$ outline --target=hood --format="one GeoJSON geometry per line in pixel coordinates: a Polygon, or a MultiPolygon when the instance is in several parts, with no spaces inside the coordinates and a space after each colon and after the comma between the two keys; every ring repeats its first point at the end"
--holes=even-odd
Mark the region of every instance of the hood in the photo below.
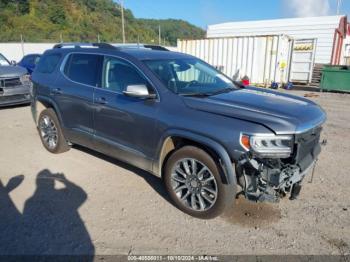
{"type": "Polygon", "coordinates": [[[25,68],[18,66],[0,66],[0,78],[18,77],[22,76],[23,75],[27,74],[27,70],[25,68]]]}
{"type": "Polygon", "coordinates": [[[185,104],[189,107],[194,109],[244,120],[257,123],[266,126],[277,134],[284,134],[301,133],[323,123],[326,119],[326,114],[317,104],[307,99],[274,91],[251,87],[243,88],[231,92],[207,97],[183,97],[185,104]]]}

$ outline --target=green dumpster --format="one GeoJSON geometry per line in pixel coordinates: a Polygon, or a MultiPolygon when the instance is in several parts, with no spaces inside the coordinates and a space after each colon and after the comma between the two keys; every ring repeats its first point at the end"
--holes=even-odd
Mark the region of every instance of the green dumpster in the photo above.
{"type": "Polygon", "coordinates": [[[332,90],[337,91],[350,92],[350,66],[325,66],[322,70],[322,75],[321,82],[320,86],[322,91],[325,90],[332,90]]]}

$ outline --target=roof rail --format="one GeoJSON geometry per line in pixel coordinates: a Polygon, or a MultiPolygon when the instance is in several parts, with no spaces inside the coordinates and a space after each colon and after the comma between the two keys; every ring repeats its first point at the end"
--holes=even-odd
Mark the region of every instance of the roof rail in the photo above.
{"type": "Polygon", "coordinates": [[[148,48],[154,50],[164,51],[168,51],[170,50],[164,47],[159,45],[144,45],[145,48],[148,48]]]}
{"type": "Polygon", "coordinates": [[[133,43],[129,44],[115,44],[114,46],[118,49],[122,50],[125,49],[148,49],[162,51],[169,51],[168,49],[162,46],[158,45],[140,44],[136,43],[133,43]]]}
{"type": "Polygon", "coordinates": [[[137,48],[143,49],[148,49],[162,51],[169,51],[168,49],[164,47],[159,45],[139,44],[116,44],[114,45],[106,43],[61,43],[54,45],[53,49],[66,48],[91,48],[112,49],[116,50],[131,49],[139,49],[137,48]]]}
{"type": "Polygon", "coordinates": [[[93,48],[110,49],[117,49],[114,46],[107,43],[62,43],[54,45],[53,49],[64,48],[93,48]]]}

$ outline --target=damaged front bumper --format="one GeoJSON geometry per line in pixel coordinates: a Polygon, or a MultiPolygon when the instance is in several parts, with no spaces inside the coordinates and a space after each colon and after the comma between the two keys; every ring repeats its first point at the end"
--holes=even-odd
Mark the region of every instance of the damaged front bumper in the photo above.
{"type": "Polygon", "coordinates": [[[24,104],[30,103],[31,99],[30,94],[30,85],[18,85],[20,86],[16,86],[9,88],[1,88],[0,86],[0,107],[13,105],[24,104]]]}
{"type": "Polygon", "coordinates": [[[296,142],[293,155],[286,159],[268,159],[260,158],[250,151],[242,154],[241,157],[236,165],[237,181],[242,189],[241,193],[249,200],[263,202],[261,201],[277,202],[283,197],[289,194],[291,200],[297,197],[301,189],[301,183],[307,174],[314,170],[318,156],[321,151],[321,145],[319,141],[321,128],[309,133],[302,134],[295,137],[296,142]]]}

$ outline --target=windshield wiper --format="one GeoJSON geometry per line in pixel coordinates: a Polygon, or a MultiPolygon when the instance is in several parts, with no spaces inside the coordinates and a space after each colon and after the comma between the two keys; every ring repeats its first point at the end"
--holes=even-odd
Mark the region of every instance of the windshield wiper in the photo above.
{"type": "Polygon", "coordinates": [[[211,95],[211,93],[181,93],[178,95],[189,97],[207,97],[211,95]]]}
{"type": "Polygon", "coordinates": [[[216,95],[224,93],[228,93],[235,90],[238,90],[235,88],[230,87],[231,88],[224,88],[214,92],[210,93],[211,97],[212,95],[216,95]]]}
{"type": "Polygon", "coordinates": [[[181,93],[179,94],[183,96],[198,97],[207,97],[217,95],[219,94],[226,93],[233,91],[238,90],[238,89],[230,87],[231,88],[224,88],[214,92],[202,93],[181,93]]]}
{"type": "Polygon", "coordinates": [[[238,89],[232,88],[223,88],[225,89],[221,89],[217,91],[208,93],[185,93],[179,94],[183,96],[198,97],[207,97],[216,95],[224,93],[227,93],[238,89]]]}

